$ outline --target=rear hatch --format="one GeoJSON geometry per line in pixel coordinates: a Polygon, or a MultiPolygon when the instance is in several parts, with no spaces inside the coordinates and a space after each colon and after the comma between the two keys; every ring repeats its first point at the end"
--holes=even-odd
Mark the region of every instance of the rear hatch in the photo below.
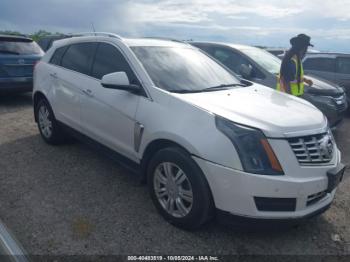
{"type": "Polygon", "coordinates": [[[39,46],[32,40],[27,38],[15,37],[8,37],[0,36],[0,78],[6,78],[29,77],[33,77],[33,70],[35,63],[43,56],[43,52],[39,46]]]}

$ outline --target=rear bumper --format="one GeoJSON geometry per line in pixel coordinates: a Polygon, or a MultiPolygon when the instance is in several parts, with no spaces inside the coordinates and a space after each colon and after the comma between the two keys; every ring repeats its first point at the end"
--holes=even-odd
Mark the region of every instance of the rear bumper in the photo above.
{"type": "Polygon", "coordinates": [[[27,77],[19,77],[17,78],[7,78],[1,79],[0,77],[0,94],[7,94],[16,93],[31,92],[33,89],[33,78],[27,77]]]}

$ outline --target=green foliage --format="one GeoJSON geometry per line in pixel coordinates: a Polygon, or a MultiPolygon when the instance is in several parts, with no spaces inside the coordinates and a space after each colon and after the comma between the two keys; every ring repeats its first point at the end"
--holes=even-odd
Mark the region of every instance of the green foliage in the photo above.
{"type": "Polygon", "coordinates": [[[19,32],[15,31],[6,30],[4,31],[0,31],[0,34],[3,35],[24,35],[19,32]]]}

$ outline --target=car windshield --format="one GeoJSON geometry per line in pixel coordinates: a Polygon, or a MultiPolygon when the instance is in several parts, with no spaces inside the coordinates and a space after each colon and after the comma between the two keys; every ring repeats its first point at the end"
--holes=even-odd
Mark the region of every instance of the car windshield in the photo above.
{"type": "Polygon", "coordinates": [[[174,47],[152,46],[143,47],[137,46],[131,48],[137,57],[141,62],[155,85],[158,87],[171,92],[193,92],[213,90],[220,90],[219,86],[231,88],[241,82],[231,73],[212,59],[198,50],[188,47],[174,47]]]}
{"type": "Polygon", "coordinates": [[[269,72],[273,74],[278,74],[280,70],[281,62],[281,60],[276,57],[268,52],[264,50],[256,48],[244,48],[246,49],[241,49],[240,51],[249,57],[262,67],[269,72]]]}
{"type": "Polygon", "coordinates": [[[11,41],[5,40],[5,41],[0,39],[0,55],[6,54],[25,55],[38,54],[42,54],[43,52],[39,46],[33,41],[11,41]]]}

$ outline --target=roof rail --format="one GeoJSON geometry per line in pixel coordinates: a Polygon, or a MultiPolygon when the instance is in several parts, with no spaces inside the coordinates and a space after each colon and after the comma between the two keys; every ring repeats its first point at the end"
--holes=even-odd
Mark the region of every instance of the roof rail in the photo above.
{"type": "Polygon", "coordinates": [[[143,38],[149,39],[153,39],[166,40],[176,42],[187,44],[189,44],[185,41],[172,38],[164,37],[154,37],[150,36],[152,37],[145,37],[143,38]]]}
{"type": "Polygon", "coordinates": [[[117,39],[122,40],[122,37],[118,35],[113,33],[103,32],[82,32],[78,33],[68,34],[68,35],[73,37],[76,36],[105,36],[117,38],[117,39]]]}

